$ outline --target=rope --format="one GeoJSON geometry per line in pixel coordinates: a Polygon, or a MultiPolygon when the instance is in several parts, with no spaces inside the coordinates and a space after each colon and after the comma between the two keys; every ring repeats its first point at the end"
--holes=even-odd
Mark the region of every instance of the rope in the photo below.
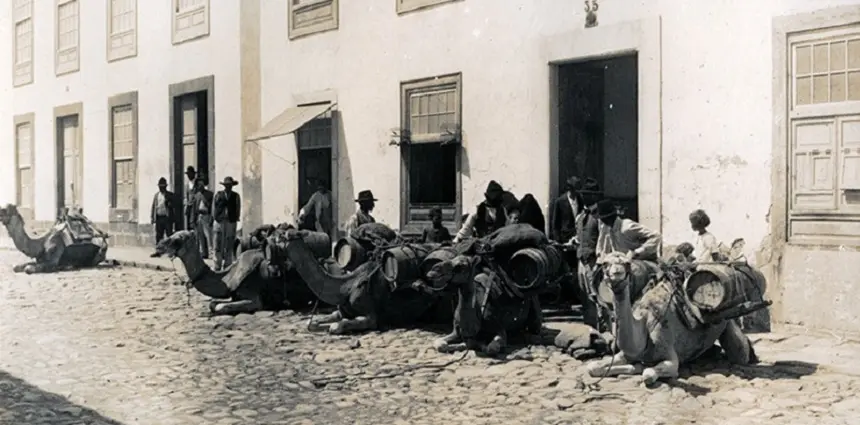
{"type": "Polygon", "coordinates": [[[186,289],[186,306],[191,306],[191,295],[190,288],[193,283],[189,278],[187,281],[180,276],[176,270],[175,263],[175,256],[174,258],[170,258],[172,270],[173,274],[177,277],[186,289]]]}

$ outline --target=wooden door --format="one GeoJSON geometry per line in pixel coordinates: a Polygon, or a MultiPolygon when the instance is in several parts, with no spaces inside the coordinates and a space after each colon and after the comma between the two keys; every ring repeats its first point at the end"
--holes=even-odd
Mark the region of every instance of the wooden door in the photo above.
{"type": "Polygon", "coordinates": [[[60,118],[60,129],[62,153],[62,164],[63,198],[61,206],[66,208],[81,207],[82,203],[81,193],[82,191],[82,176],[83,172],[82,159],[82,147],[78,135],[78,119],[77,115],[60,118]]]}
{"type": "MultiPolygon", "coordinates": [[[[184,176],[184,172],[188,166],[193,166],[199,173],[198,152],[198,104],[196,96],[192,95],[186,95],[181,98],[180,111],[181,109],[181,118],[182,160],[182,171],[184,176]]],[[[187,182],[183,176],[183,183],[187,182]]]]}

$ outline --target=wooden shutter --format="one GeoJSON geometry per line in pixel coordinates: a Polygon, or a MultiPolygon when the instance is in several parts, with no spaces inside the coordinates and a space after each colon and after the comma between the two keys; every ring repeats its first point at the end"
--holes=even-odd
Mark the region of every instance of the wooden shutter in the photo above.
{"type": "Polygon", "coordinates": [[[81,206],[81,199],[82,181],[80,159],[81,152],[80,145],[78,138],[78,121],[77,116],[70,116],[62,118],[64,175],[64,206],[69,207],[77,207],[81,206]]]}
{"type": "Polygon", "coordinates": [[[798,120],[793,122],[792,159],[791,175],[792,179],[792,204],[794,212],[814,211],[833,211],[836,207],[836,179],[834,173],[836,169],[836,152],[835,133],[836,127],[833,120],[798,120]]]}
{"type": "Polygon", "coordinates": [[[840,121],[840,140],[839,153],[840,157],[839,176],[839,186],[841,190],[841,203],[840,207],[848,211],[860,211],[860,116],[855,116],[844,118],[840,121]]]}
{"type": "Polygon", "coordinates": [[[182,97],[181,103],[182,117],[182,121],[183,159],[183,172],[189,165],[198,170],[197,135],[197,102],[195,97],[191,96],[182,97]]]}

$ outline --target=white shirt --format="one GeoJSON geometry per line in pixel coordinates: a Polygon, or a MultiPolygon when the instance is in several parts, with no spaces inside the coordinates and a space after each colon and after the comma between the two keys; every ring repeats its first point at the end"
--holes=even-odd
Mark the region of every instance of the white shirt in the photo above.
{"type": "Polygon", "coordinates": [[[718,252],[718,243],[714,235],[709,232],[706,232],[702,234],[696,234],[694,245],[693,257],[695,258],[695,262],[699,263],[704,262],[712,262],[713,260],[711,253],[718,252]]]}

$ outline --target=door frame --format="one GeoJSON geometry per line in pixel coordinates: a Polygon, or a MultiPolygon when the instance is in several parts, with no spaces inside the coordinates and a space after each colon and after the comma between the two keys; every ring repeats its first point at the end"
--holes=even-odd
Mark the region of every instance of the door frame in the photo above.
{"type": "MultiPolygon", "coordinates": [[[[333,105],[330,111],[332,120],[331,135],[331,179],[329,183],[332,200],[332,208],[334,232],[338,239],[344,236],[343,232],[340,226],[340,190],[341,186],[339,180],[340,173],[339,164],[340,140],[342,132],[342,124],[338,101],[338,93],[332,89],[327,89],[313,92],[296,93],[292,94],[294,105],[299,106],[327,102],[333,105]]],[[[298,139],[295,134],[291,134],[296,151],[296,160],[295,175],[298,179],[298,160],[299,150],[298,139]]],[[[347,199],[352,200],[352,193],[347,195],[347,199]]],[[[297,211],[304,206],[298,205],[295,210],[297,211]]],[[[298,200],[298,187],[295,194],[298,200]]]]}
{"type": "MultiPolygon", "coordinates": [[[[169,116],[169,127],[170,141],[168,146],[169,162],[172,166],[169,172],[169,183],[175,194],[181,199],[184,194],[184,176],[183,163],[177,160],[177,149],[181,149],[181,129],[178,125],[181,115],[177,113],[177,100],[184,95],[200,92],[206,92],[207,136],[208,174],[211,178],[210,189],[214,189],[217,179],[215,160],[215,86],[214,75],[207,76],[175,83],[169,86],[168,106],[169,116]]],[[[184,215],[180,204],[176,211],[176,221],[180,228],[184,228],[184,215]]]]}
{"type": "Polygon", "coordinates": [[[638,92],[638,205],[640,223],[661,232],[663,227],[662,210],[663,177],[662,156],[662,31],[661,17],[657,17],[590,28],[582,28],[545,37],[542,41],[542,52],[549,67],[549,130],[550,140],[548,176],[549,185],[547,199],[558,191],[558,155],[554,154],[559,149],[558,65],[616,57],[637,52],[638,92]]]}
{"type": "Polygon", "coordinates": [[[63,118],[77,115],[77,129],[76,136],[80,149],[78,160],[78,165],[80,173],[81,187],[76,189],[80,199],[80,203],[79,207],[83,209],[85,205],[84,193],[85,179],[84,171],[86,167],[84,167],[85,159],[84,157],[85,145],[83,137],[83,102],[68,104],[54,107],[53,113],[55,164],[54,169],[54,183],[56,188],[55,199],[55,214],[59,217],[60,212],[64,208],[65,200],[64,186],[65,182],[64,170],[61,164],[65,142],[60,125],[63,118]]]}

